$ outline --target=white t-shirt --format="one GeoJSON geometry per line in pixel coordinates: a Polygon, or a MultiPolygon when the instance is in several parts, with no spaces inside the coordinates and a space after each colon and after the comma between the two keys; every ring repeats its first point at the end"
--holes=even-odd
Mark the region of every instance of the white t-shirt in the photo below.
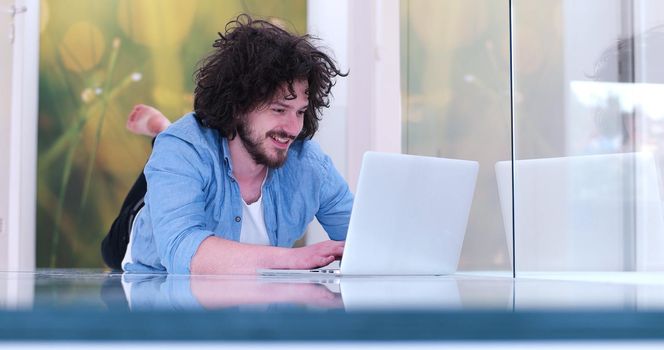
{"type": "Polygon", "coordinates": [[[270,243],[265,224],[263,212],[262,196],[255,202],[249,205],[242,199],[243,208],[240,241],[242,243],[258,245],[270,245],[270,243]]]}

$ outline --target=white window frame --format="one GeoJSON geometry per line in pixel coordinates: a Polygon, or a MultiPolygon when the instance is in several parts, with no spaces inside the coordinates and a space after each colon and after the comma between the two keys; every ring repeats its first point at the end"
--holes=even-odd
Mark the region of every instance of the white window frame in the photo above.
{"type": "Polygon", "coordinates": [[[14,21],[14,36],[12,65],[11,110],[8,123],[10,128],[9,153],[9,165],[3,175],[9,178],[9,189],[7,198],[0,199],[8,202],[8,211],[5,226],[7,230],[6,239],[1,241],[7,254],[0,258],[0,269],[7,271],[34,271],[36,263],[35,259],[36,241],[35,237],[36,225],[36,189],[37,143],[38,87],[39,43],[39,0],[16,0],[14,7],[25,8],[25,12],[16,14],[14,21]]]}

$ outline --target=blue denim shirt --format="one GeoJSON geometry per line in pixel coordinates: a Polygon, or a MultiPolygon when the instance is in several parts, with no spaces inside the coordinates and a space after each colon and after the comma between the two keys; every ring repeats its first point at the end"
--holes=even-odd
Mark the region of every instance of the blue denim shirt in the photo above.
{"type": "MultiPolygon", "coordinates": [[[[125,265],[123,270],[131,272],[163,272],[189,274],[191,260],[203,240],[211,235],[239,242],[242,222],[242,200],[239,187],[234,177],[227,139],[220,136],[216,130],[201,126],[190,112],[157,136],[151,156],[144,170],[147,182],[145,205],[135,220],[131,242],[131,254],[133,262],[125,265]]],[[[334,167],[331,160],[314,141],[295,141],[289,148],[287,160],[282,167],[269,170],[262,191],[265,223],[271,245],[290,248],[304,233],[308,224],[316,217],[332,240],[344,240],[347,232],[353,198],[346,182],[334,167]]]]}

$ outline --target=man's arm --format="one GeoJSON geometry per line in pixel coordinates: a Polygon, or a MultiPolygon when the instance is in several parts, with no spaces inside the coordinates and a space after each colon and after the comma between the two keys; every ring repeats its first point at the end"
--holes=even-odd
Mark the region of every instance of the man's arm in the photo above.
{"type": "Polygon", "coordinates": [[[206,228],[205,216],[206,194],[205,189],[209,182],[213,161],[209,155],[186,140],[167,131],[158,135],[155,141],[152,153],[145,167],[144,173],[147,181],[147,193],[145,199],[152,225],[154,244],[161,263],[169,273],[189,274],[191,258],[202,241],[215,233],[206,228]]]}
{"type": "Polygon", "coordinates": [[[345,240],[346,234],[348,229],[351,211],[354,199],[353,195],[350,191],[348,185],[345,180],[337,170],[328,156],[325,156],[324,170],[325,178],[320,190],[320,207],[316,217],[332,240],[345,240]]]}
{"type": "Polygon", "coordinates": [[[300,248],[286,248],[245,244],[220,238],[215,236],[211,236],[203,240],[191,261],[190,270],[192,274],[254,274],[260,268],[307,269],[321,267],[327,265],[343,255],[344,241],[326,241],[300,248]]]}

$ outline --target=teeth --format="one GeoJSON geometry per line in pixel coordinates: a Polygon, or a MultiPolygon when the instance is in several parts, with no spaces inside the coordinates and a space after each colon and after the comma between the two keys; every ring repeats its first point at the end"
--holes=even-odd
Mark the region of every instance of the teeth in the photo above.
{"type": "Polygon", "coordinates": [[[287,143],[289,140],[289,138],[285,138],[279,137],[274,136],[273,139],[281,143],[287,143]]]}

